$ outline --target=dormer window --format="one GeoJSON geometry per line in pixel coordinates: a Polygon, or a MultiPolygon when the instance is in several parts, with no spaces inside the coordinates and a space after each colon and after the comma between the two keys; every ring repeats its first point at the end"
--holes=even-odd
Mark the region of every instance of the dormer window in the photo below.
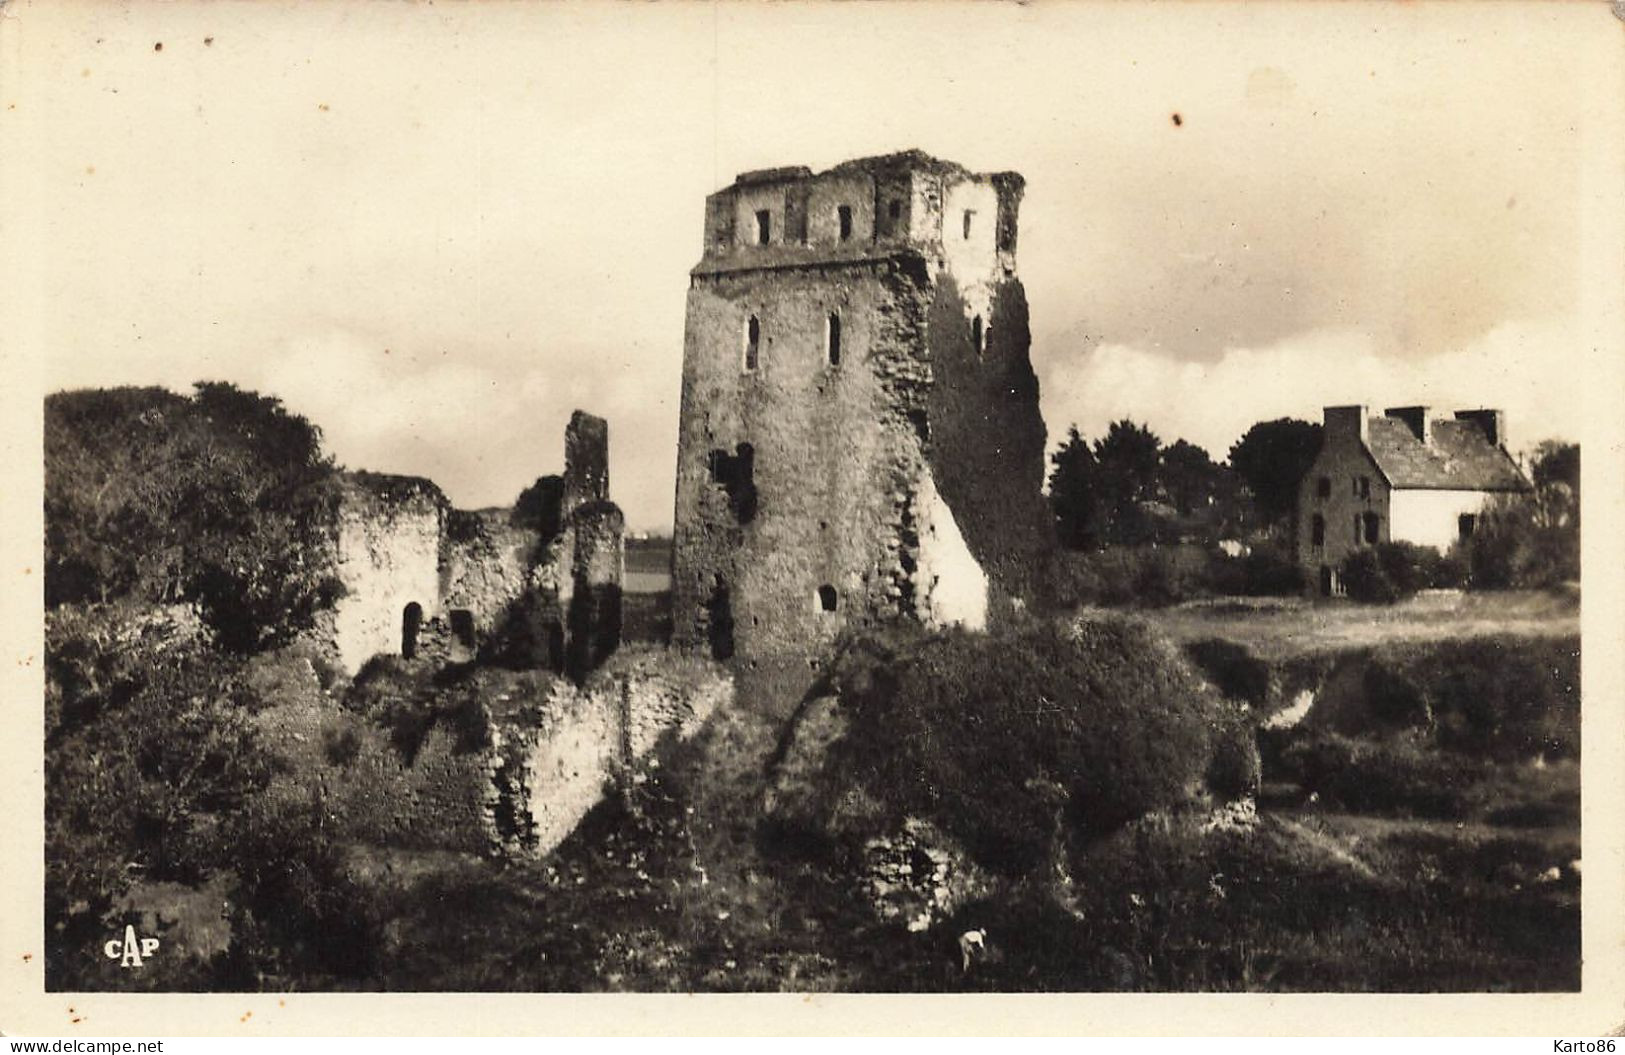
{"type": "Polygon", "coordinates": [[[839,241],[844,242],[849,240],[852,235],[852,211],[850,206],[842,205],[837,208],[837,214],[839,233],[839,241]]]}
{"type": "Polygon", "coordinates": [[[757,244],[763,246],[769,245],[771,236],[771,212],[767,210],[760,210],[755,212],[755,216],[757,228],[757,244]]]}
{"type": "Polygon", "coordinates": [[[966,209],[963,213],[962,224],[962,236],[966,241],[970,238],[975,211],[966,209]]]}

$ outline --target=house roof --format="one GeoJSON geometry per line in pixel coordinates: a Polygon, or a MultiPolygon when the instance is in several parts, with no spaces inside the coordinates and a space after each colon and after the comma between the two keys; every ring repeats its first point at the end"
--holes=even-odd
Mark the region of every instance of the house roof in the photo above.
{"type": "Polygon", "coordinates": [[[1483,429],[1473,421],[1444,419],[1431,421],[1429,442],[1425,446],[1405,422],[1397,418],[1372,416],[1369,420],[1368,446],[1372,456],[1392,487],[1402,489],[1441,489],[1503,491],[1527,490],[1530,485],[1509,454],[1501,447],[1490,443],[1483,429]]]}

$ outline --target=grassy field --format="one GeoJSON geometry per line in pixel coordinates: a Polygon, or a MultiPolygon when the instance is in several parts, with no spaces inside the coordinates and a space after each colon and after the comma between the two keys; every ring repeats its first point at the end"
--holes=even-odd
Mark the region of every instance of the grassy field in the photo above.
{"type": "Polygon", "coordinates": [[[1430,591],[1395,605],[1363,605],[1340,600],[1313,600],[1298,598],[1231,598],[1198,601],[1140,613],[1171,638],[1180,643],[1216,637],[1247,645],[1263,660],[1277,661],[1308,653],[1344,650],[1404,641],[1428,641],[1495,634],[1523,636],[1579,635],[1579,601],[1571,596],[1529,591],[1486,593],[1430,591]]]}

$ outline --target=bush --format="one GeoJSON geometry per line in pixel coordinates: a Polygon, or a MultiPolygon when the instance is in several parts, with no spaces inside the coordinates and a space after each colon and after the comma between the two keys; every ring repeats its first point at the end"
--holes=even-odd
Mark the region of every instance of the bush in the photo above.
{"type": "Polygon", "coordinates": [[[256,799],[271,780],[271,764],[249,719],[251,699],[238,659],[212,650],[205,639],[186,629],[187,620],[165,610],[137,613],[122,606],[94,610],[58,609],[47,620],[47,734],[45,746],[45,909],[48,935],[47,971],[52,989],[77,988],[99,964],[96,954],[116,920],[115,905],[136,874],[151,881],[200,882],[209,872],[230,866],[230,849],[219,840],[219,822],[256,799]]]}
{"type": "Polygon", "coordinates": [[[1271,685],[1270,666],[1256,657],[1248,646],[1220,638],[1209,638],[1184,645],[1185,654],[1219,690],[1227,698],[1243,702],[1253,707],[1262,707],[1268,702],[1271,685]]]}
{"type": "Polygon", "coordinates": [[[1377,716],[1404,724],[1429,726],[1439,747],[1507,761],[1542,755],[1553,758],[1578,757],[1580,738],[1579,649],[1577,640],[1482,637],[1440,643],[1423,649],[1392,647],[1375,655],[1366,677],[1367,700],[1377,716]]]}
{"type": "Polygon", "coordinates": [[[1077,604],[1166,606],[1209,593],[1210,557],[1197,546],[1112,546],[1095,552],[1063,554],[1061,558],[1070,580],[1064,600],[1077,604]]]}
{"type": "Polygon", "coordinates": [[[1222,711],[1215,725],[1212,755],[1206,775],[1207,787],[1225,801],[1257,795],[1262,777],[1261,757],[1255,728],[1247,713],[1235,707],[1222,711]]]}
{"type": "Polygon", "coordinates": [[[1349,598],[1368,603],[1392,603],[1412,596],[1422,589],[1460,587],[1466,579],[1465,567],[1457,557],[1442,555],[1434,548],[1403,542],[1389,542],[1356,551],[1344,560],[1340,570],[1349,598]]]}
{"type": "Polygon", "coordinates": [[[1329,733],[1299,741],[1284,749],[1282,766],[1306,788],[1332,804],[1358,812],[1389,813],[1447,819],[1465,817],[1470,809],[1472,788],[1490,775],[1490,764],[1451,752],[1429,749],[1413,735],[1377,739],[1351,738],[1329,733]]]}
{"type": "Polygon", "coordinates": [[[1398,727],[1427,729],[1432,726],[1433,716],[1427,695],[1420,686],[1393,663],[1378,655],[1367,664],[1362,680],[1367,706],[1373,715],[1381,721],[1398,727]]]}
{"type": "Polygon", "coordinates": [[[1213,555],[1208,578],[1211,593],[1229,596],[1295,596],[1303,592],[1305,581],[1302,570],[1289,555],[1273,545],[1257,545],[1244,556],[1232,557],[1219,553],[1213,555]]]}
{"type": "Polygon", "coordinates": [[[1532,494],[1500,498],[1487,505],[1479,515],[1474,532],[1465,545],[1465,557],[1472,589],[1548,588],[1580,579],[1579,528],[1580,510],[1577,491],[1562,481],[1553,481],[1532,494]]]}
{"type": "Polygon", "coordinates": [[[1137,620],[1110,618],[1067,625],[1041,624],[995,637],[952,631],[878,654],[854,647],[837,664],[832,679],[851,718],[850,731],[834,745],[825,778],[837,787],[861,786],[893,824],[910,815],[927,819],[959,839],[982,866],[1008,875],[1030,871],[1044,861],[1062,824],[1089,836],[1104,833],[1144,813],[1181,801],[1209,772],[1215,727],[1223,721],[1222,703],[1204,687],[1176,651],[1137,620]]]}

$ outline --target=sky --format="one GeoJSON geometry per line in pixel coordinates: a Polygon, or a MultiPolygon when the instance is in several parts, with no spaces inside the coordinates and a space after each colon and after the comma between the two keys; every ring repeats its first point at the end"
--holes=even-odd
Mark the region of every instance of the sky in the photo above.
{"type": "Polygon", "coordinates": [[[1124,416],[1222,457],[1250,423],[1346,403],[1505,407],[1515,447],[1575,435],[1574,408],[1586,395],[1586,161],[1605,130],[1594,111],[1615,89],[1586,64],[1587,40],[1619,29],[1604,5],[1262,4],[869,4],[177,3],[12,4],[0,94],[29,162],[9,169],[12,229],[23,233],[46,389],[227,380],[275,396],[322,427],[327,446],[345,466],[430,476],[462,507],[506,504],[539,475],[561,470],[563,425],[577,406],[609,419],[612,491],[634,530],[670,530],[687,271],[699,260],[704,197],[744,170],[799,163],[821,170],[848,158],[917,147],[980,171],[1016,169],[1027,178],[1017,258],[1032,310],[1033,360],[1053,441],[1074,424],[1091,438],[1124,416]]]}

